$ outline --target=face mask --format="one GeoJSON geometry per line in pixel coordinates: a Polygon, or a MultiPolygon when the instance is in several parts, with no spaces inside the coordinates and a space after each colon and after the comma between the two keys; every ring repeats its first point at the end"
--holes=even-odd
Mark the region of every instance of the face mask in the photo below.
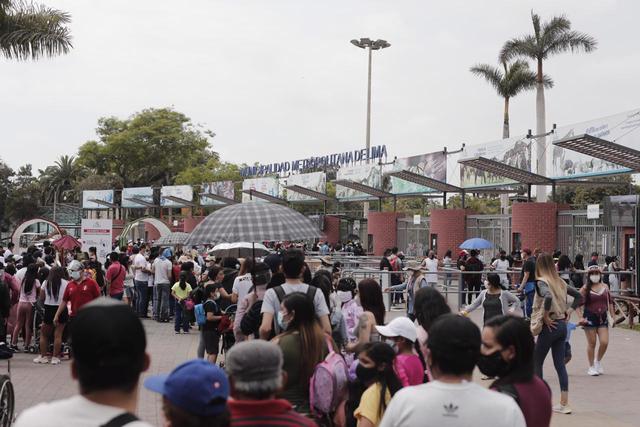
{"type": "Polygon", "coordinates": [[[76,271],[71,271],[69,272],[70,276],[72,279],[77,281],[78,280],[81,278],[81,271],[79,270],[74,270],[76,271]]]}
{"type": "Polygon", "coordinates": [[[504,376],[507,372],[509,367],[509,363],[504,360],[501,355],[501,351],[496,351],[489,355],[480,355],[477,365],[480,371],[485,375],[492,377],[500,377],[504,376]]]}
{"type": "Polygon", "coordinates": [[[432,259],[434,258],[434,255],[429,255],[429,258],[432,259]]]}
{"type": "Polygon", "coordinates": [[[360,382],[364,384],[368,384],[377,377],[377,370],[375,367],[369,368],[364,367],[362,364],[358,364],[355,372],[357,377],[360,382]]]}
{"type": "Polygon", "coordinates": [[[345,303],[353,299],[353,297],[352,292],[348,291],[338,291],[337,294],[339,300],[343,303],[345,303]]]}
{"type": "Polygon", "coordinates": [[[601,276],[599,275],[590,275],[589,278],[591,282],[595,284],[595,283],[599,283],[601,279],[601,276]]]}
{"type": "Polygon", "coordinates": [[[287,330],[289,325],[289,321],[284,319],[284,316],[282,312],[280,311],[279,311],[277,316],[277,320],[278,324],[282,331],[286,331],[287,330]]]}
{"type": "Polygon", "coordinates": [[[501,260],[505,260],[506,258],[506,256],[502,255],[500,257],[501,260]]]}

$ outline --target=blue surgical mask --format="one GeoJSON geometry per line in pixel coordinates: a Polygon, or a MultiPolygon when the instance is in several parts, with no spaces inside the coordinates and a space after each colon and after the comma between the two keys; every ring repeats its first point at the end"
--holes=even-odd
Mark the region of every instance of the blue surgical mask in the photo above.
{"type": "Polygon", "coordinates": [[[277,321],[279,326],[282,331],[286,331],[287,330],[289,325],[289,321],[285,320],[284,317],[283,313],[280,311],[278,311],[277,316],[277,321]]]}

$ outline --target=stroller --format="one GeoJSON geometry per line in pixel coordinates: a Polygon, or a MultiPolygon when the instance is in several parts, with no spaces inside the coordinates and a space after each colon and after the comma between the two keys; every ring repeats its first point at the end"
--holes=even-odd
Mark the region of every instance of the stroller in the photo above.
{"type": "MultiPolygon", "coordinates": [[[[218,326],[218,331],[221,337],[221,350],[219,355],[226,355],[227,351],[235,344],[235,338],[233,328],[236,310],[238,305],[234,304],[229,306],[223,310],[222,318],[218,326]]],[[[219,366],[224,368],[224,358],[219,358],[219,366]]]]}
{"type": "MultiPolygon", "coordinates": [[[[32,343],[28,349],[28,353],[39,354],[40,352],[40,347],[41,325],[44,319],[45,310],[42,301],[38,300],[33,306],[33,319],[32,328],[33,332],[32,337],[32,343]]],[[[61,350],[61,358],[70,357],[70,347],[67,341],[67,330],[64,330],[61,350]]],[[[53,355],[53,333],[52,333],[47,351],[49,355],[53,355]]]]}

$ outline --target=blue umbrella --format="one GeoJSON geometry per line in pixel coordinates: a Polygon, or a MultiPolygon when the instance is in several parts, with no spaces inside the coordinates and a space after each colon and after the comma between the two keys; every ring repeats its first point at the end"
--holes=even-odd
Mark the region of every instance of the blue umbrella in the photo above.
{"type": "Polygon", "coordinates": [[[477,250],[484,249],[489,249],[493,248],[493,244],[489,241],[485,239],[479,238],[472,238],[463,242],[459,247],[462,249],[469,249],[469,250],[473,249],[477,250]]]}

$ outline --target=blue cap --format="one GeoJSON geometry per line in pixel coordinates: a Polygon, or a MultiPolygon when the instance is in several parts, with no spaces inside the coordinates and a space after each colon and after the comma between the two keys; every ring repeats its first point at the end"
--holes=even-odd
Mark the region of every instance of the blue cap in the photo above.
{"type": "Polygon", "coordinates": [[[198,416],[213,416],[222,413],[226,407],[226,402],[229,396],[229,383],[224,371],[216,365],[201,359],[194,359],[177,366],[169,375],[160,375],[147,378],[144,382],[144,386],[148,389],[159,393],[176,406],[191,414],[198,416]]]}

